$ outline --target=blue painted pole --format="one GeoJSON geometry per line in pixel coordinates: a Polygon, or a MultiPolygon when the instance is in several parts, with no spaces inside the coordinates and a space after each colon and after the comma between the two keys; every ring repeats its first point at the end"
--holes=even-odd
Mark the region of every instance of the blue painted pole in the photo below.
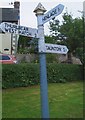
{"type": "Polygon", "coordinates": [[[42,19],[43,15],[46,10],[45,9],[41,4],[41,2],[34,11],[36,13],[38,26],[38,35],[39,39],[38,44],[39,53],[40,67],[40,86],[41,100],[41,106],[42,118],[49,118],[49,112],[48,97],[48,89],[47,80],[47,76],[46,61],[46,56],[44,50],[45,52],[45,48],[44,33],[44,27],[42,19]]]}
{"type": "Polygon", "coordinates": [[[41,54],[39,55],[40,59],[40,82],[41,96],[41,104],[42,114],[42,118],[49,118],[49,113],[48,100],[48,91],[47,80],[47,76],[46,63],[46,58],[45,54],[41,54]]]}

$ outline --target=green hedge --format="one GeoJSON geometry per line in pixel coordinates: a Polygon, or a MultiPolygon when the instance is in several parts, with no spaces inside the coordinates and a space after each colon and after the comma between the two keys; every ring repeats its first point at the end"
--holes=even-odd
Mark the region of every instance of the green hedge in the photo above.
{"type": "MultiPolygon", "coordinates": [[[[2,68],[2,84],[3,88],[18,87],[33,85],[38,84],[40,83],[39,70],[40,72],[39,68],[39,64],[29,63],[31,64],[24,63],[26,64],[21,64],[7,65],[3,65],[2,68]]],[[[71,81],[78,80],[82,80],[83,78],[83,70],[81,65],[64,64],[62,64],[50,63],[52,64],[47,64],[47,71],[48,81],[49,83],[62,82],[71,81]]]]}
{"type": "Polygon", "coordinates": [[[83,80],[83,66],[79,65],[67,64],[48,64],[47,68],[48,66],[48,81],[53,83],[54,82],[67,82],[65,81],[71,82],[69,81],[83,80]]]}

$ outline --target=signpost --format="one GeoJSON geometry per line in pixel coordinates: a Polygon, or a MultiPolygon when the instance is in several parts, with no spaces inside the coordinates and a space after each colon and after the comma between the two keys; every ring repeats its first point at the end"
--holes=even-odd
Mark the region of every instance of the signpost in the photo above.
{"type": "Polygon", "coordinates": [[[38,44],[38,48],[41,48],[42,52],[42,53],[39,54],[40,68],[40,84],[41,98],[41,104],[42,118],[49,118],[49,112],[48,97],[48,93],[47,80],[47,76],[46,61],[46,57],[44,52],[43,51],[44,47],[45,49],[44,42],[45,44],[44,37],[44,28],[42,19],[43,15],[46,10],[42,5],[40,2],[34,11],[36,13],[38,26],[38,33],[39,39],[38,44]]]}
{"type": "Polygon", "coordinates": [[[38,38],[38,30],[33,28],[22,26],[21,26],[7,22],[4,22],[0,24],[0,27],[4,33],[5,32],[15,34],[26,36],[30,37],[34,37],[38,38]]]}
{"type": "Polygon", "coordinates": [[[61,6],[61,4],[56,7],[48,12],[44,15],[44,12],[46,12],[46,10],[42,5],[40,2],[36,8],[35,8],[34,12],[36,13],[38,26],[38,34],[39,38],[38,45],[39,51],[40,67],[40,81],[41,97],[41,106],[42,114],[42,118],[49,118],[49,112],[48,97],[48,90],[47,81],[47,77],[46,62],[46,57],[45,52],[48,50],[44,50],[49,48],[45,46],[44,33],[44,26],[43,24],[47,22],[61,13],[64,7],[62,4],[61,6]]]}
{"type": "MultiPolygon", "coordinates": [[[[45,48],[44,52],[47,53],[52,53],[63,54],[67,54],[68,50],[68,48],[67,47],[63,45],[51,44],[45,44],[45,48]]],[[[41,52],[41,49],[39,49],[39,52],[41,52]]]]}
{"type": "Polygon", "coordinates": [[[50,44],[45,44],[44,35],[44,26],[43,24],[47,22],[53,18],[57,16],[63,11],[64,7],[64,6],[60,4],[45,14],[43,13],[47,11],[46,10],[42,5],[40,2],[34,11],[36,13],[38,26],[38,31],[37,29],[21,26],[14,24],[6,22],[1,23],[0,26],[0,27],[4,33],[5,32],[15,34],[31,37],[39,38],[38,45],[39,52],[40,66],[40,82],[41,98],[41,106],[42,114],[42,118],[49,118],[49,113],[48,96],[47,79],[46,61],[46,55],[44,54],[49,53],[53,53],[66,54],[68,51],[67,47],[62,45],[50,44]]]}
{"type": "Polygon", "coordinates": [[[65,7],[61,4],[59,4],[59,5],[49,11],[45,14],[43,16],[43,20],[42,18],[43,22],[44,23],[45,23],[49,21],[53,18],[57,16],[62,13],[62,12],[64,8],[65,7]]]}

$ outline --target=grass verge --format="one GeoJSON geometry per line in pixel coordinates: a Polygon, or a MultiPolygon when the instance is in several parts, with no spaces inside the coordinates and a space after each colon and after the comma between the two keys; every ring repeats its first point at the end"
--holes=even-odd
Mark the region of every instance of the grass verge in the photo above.
{"type": "MultiPolygon", "coordinates": [[[[49,104],[50,118],[83,118],[83,83],[81,82],[69,82],[67,83],[57,83],[49,84],[48,86],[49,104]]],[[[40,87],[38,84],[37,86],[27,87],[17,88],[7,89],[3,90],[2,101],[3,101],[2,108],[2,114],[3,118],[41,118],[40,99],[40,87]]]]}

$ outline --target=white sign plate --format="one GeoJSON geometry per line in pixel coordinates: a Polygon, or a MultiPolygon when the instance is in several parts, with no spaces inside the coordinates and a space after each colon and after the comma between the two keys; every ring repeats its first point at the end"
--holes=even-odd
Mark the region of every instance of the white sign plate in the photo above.
{"type": "MultiPolygon", "coordinates": [[[[67,47],[63,45],[51,44],[45,44],[45,50],[43,50],[43,52],[48,53],[52,53],[63,54],[67,54],[68,50],[68,48],[67,47]]],[[[40,52],[41,52],[40,48],[39,51],[40,52]]]]}
{"type": "Polygon", "coordinates": [[[57,16],[62,13],[62,12],[64,8],[65,7],[61,4],[59,4],[59,5],[49,11],[45,14],[43,16],[43,20],[42,18],[43,22],[44,23],[45,23],[49,21],[53,18],[57,16]]]}
{"type": "Polygon", "coordinates": [[[21,35],[25,36],[38,38],[38,30],[34,28],[27,27],[21,26],[7,22],[4,22],[0,24],[0,27],[3,32],[5,32],[15,34],[21,35]]]}

